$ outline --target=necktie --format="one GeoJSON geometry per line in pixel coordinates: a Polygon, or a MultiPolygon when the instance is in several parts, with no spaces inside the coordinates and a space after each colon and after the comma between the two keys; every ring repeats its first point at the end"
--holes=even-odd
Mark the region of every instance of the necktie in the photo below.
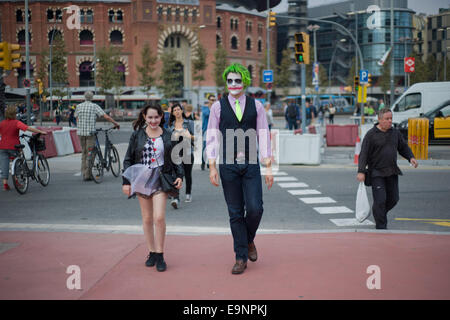
{"type": "Polygon", "coordinates": [[[242,113],[239,101],[240,100],[236,99],[235,106],[236,115],[239,122],[241,121],[243,115],[242,114],[242,113]]]}

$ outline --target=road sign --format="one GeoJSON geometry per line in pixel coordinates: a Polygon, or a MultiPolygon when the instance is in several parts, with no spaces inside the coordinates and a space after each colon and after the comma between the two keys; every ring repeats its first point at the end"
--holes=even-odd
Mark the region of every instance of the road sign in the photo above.
{"type": "Polygon", "coordinates": [[[263,70],[263,83],[272,83],[273,81],[273,70],[263,70]]]}
{"type": "Polygon", "coordinates": [[[415,58],[411,57],[408,57],[404,58],[404,70],[406,73],[410,73],[415,71],[415,58]]]}
{"type": "Polygon", "coordinates": [[[319,84],[319,62],[318,64],[317,62],[313,64],[312,75],[312,84],[316,86],[320,85],[319,84]]]}
{"type": "Polygon", "coordinates": [[[359,79],[360,83],[368,83],[368,78],[369,74],[368,70],[360,70],[359,73],[359,77],[360,75],[359,79]]]}
{"type": "Polygon", "coordinates": [[[24,79],[23,82],[23,84],[25,88],[29,88],[31,87],[31,83],[30,79],[24,79]]]}

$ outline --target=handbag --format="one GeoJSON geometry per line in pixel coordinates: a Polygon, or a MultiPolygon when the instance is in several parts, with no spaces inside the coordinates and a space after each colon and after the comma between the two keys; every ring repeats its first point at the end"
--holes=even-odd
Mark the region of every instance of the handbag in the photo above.
{"type": "Polygon", "coordinates": [[[178,195],[179,191],[174,185],[176,178],[173,173],[173,169],[171,173],[164,173],[161,169],[158,162],[157,157],[155,157],[159,170],[160,181],[161,183],[162,191],[166,192],[169,196],[174,197],[178,195]]]}
{"type": "Polygon", "coordinates": [[[360,182],[359,185],[356,198],[355,212],[355,216],[356,220],[360,223],[367,219],[370,214],[370,208],[369,201],[367,195],[367,191],[365,186],[363,182],[360,182]]]}

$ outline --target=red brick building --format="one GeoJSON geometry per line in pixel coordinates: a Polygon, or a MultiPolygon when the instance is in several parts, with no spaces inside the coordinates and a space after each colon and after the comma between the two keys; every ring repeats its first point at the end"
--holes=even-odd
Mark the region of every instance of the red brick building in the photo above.
{"type": "MultiPolygon", "coordinates": [[[[160,55],[164,50],[175,49],[177,53],[177,58],[184,67],[184,87],[189,89],[193,86],[188,72],[198,44],[200,42],[207,51],[207,68],[204,73],[206,80],[202,82],[202,91],[214,90],[214,53],[219,42],[227,50],[229,62],[238,62],[248,67],[252,74],[254,87],[259,85],[259,66],[263,63],[266,44],[266,23],[265,12],[250,11],[225,5],[218,5],[212,0],[157,0],[53,1],[37,1],[29,0],[30,64],[32,78],[36,78],[40,55],[43,50],[48,50],[52,33],[60,33],[64,39],[67,52],[67,65],[69,76],[69,86],[72,90],[79,87],[91,87],[95,84],[91,72],[91,65],[94,59],[94,50],[109,46],[118,46],[121,50],[121,64],[119,70],[124,72],[125,87],[139,87],[138,73],[136,68],[141,62],[141,51],[145,43],[149,43],[152,53],[160,55]],[[74,23],[74,14],[68,12],[66,8],[74,5],[80,8],[80,22],[79,29],[74,23]]],[[[25,16],[24,1],[6,1],[0,2],[2,41],[23,44],[22,61],[25,61],[25,16]]],[[[22,68],[13,72],[4,80],[11,88],[21,87],[25,72],[25,62],[22,68]]],[[[155,75],[159,72],[162,63],[158,60],[155,75]]],[[[275,32],[272,32],[272,44],[276,43],[275,32]]]]}

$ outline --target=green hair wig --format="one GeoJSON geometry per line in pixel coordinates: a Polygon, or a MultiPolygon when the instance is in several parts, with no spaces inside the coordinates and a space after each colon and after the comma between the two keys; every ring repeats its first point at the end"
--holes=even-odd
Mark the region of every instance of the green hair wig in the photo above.
{"type": "Polygon", "coordinates": [[[241,75],[243,84],[244,84],[244,88],[247,88],[251,83],[251,77],[249,72],[247,68],[242,65],[238,63],[234,63],[226,68],[223,73],[222,77],[226,84],[227,80],[227,75],[230,73],[238,73],[241,75]]]}

